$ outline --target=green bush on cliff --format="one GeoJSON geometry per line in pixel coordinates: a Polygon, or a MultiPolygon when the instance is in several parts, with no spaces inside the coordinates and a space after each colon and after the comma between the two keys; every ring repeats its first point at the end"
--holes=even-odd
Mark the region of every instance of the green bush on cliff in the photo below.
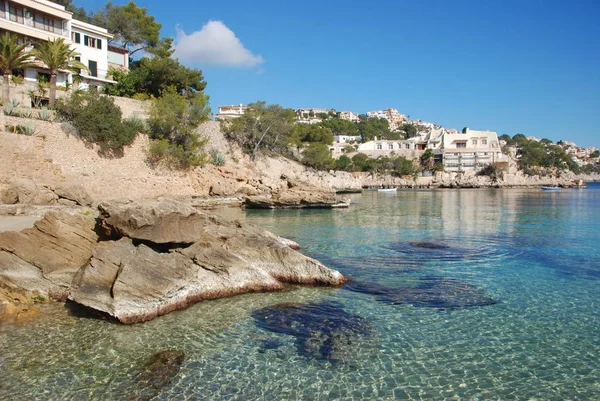
{"type": "Polygon", "coordinates": [[[121,109],[115,105],[113,99],[101,95],[94,91],[88,92],[77,92],[67,99],[60,99],[56,105],[57,114],[62,120],[70,122],[75,128],[79,136],[86,142],[98,144],[103,152],[111,154],[118,154],[122,152],[124,146],[130,145],[134,140],[137,134],[137,127],[129,121],[122,121],[121,109]]]}
{"type": "Polygon", "coordinates": [[[153,100],[148,121],[149,136],[152,140],[149,152],[149,158],[151,162],[156,163],[163,162],[170,167],[180,169],[186,169],[191,167],[204,165],[207,161],[208,157],[204,150],[207,140],[194,131],[202,122],[207,121],[210,110],[207,105],[208,99],[205,95],[199,92],[187,97],[173,91],[168,91],[161,97],[153,100]]]}

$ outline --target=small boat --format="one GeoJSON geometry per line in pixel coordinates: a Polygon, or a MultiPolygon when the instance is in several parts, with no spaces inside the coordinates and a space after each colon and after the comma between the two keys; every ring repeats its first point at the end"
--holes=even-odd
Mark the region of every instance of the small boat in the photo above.
{"type": "Polygon", "coordinates": [[[559,187],[549,187],[543,186],[540,188],[544,191],[559,191],[562,189],[559,187]]]}
{"type": "Polygon", "coordinates": [[[378,188],[378,192],[393,193],[395,193],[397,190],[397,188],[378,188]]]}

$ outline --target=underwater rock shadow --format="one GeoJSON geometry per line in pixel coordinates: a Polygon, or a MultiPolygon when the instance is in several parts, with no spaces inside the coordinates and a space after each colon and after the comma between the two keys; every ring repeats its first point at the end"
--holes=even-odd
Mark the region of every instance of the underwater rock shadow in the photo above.
{"type": "Polygon", "coordinates": [[[254,311],[252,315],[258,327],[272,332],[294,336],[294,341],[298,354],[310,358],[329,361],[335,363],[344,361],[347,355],[352,354],[352,346],[366,337],[370,337],[374,331],[364,318],[349,313],[342,309],[337,303],[329,302],[307,304],[280,304],[254,311]]]}
{"type": "Polygon", "coordinates": [[[158,352],[149,357],[135,379],[135,385],[130,395],[127,400],[148,400],[153,399],[159,395],[163,388],[168,386],[178,374],[185,359],[185,353],[180,350],[169,350],[158,352]],[[139,392],[134,391],[138,389],[139,392]]]}
{"type": "Polygon", "coordinates": [[[350,291],[366,294],[373,295],[378,301],[393,305],[409,304],[415,307],[421,307],[443,309],[454,309],[485,306],[497,304],[499,301],[485,295],[484,291],[477,288],[468,283],[453,279],[437,277],[418,278],[417,285],[402,287],[389,287],[374,283],[365,283],[353,281],[346,284],[343,288],[350,291]]]}

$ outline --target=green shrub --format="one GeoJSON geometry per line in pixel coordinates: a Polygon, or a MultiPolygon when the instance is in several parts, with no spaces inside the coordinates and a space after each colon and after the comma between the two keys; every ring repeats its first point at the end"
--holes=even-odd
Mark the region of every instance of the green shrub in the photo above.
{"type": "Polygon", "coordinates": [[[80,137],[85,141],[99,145],[101,151],[110,153],[122,151],[124,146],[130,145],[135,139],[137,132],[133,124],[122,121],[120,108],[114,104],[114,99],[92,92],[76,92],[68,99],[60,99],[56,105],[56,110],[61,119],[72,123],[80,137]]]}
{"type": "Polygon", "coordinates": [[[174,92],[168,92],[161,97],[153,100],[148,121],[149,137],[154,140],[150,149],[150,161],[157,164],[161,159],[172,168],[185,169],[206,164],[207,158],[204,148],[208,140],[194,132],[200,123],[208,119],[207,97],[200,93],[188,98],[174,92]]]}
{"type": "Polygon", "coordinates": [[[182,145],[171,144],[168,139],[158,139],[156,140],[151,140],[149,150],[149,161],[153,164],[157,164],[161,162],[172,168],[185,170],[192,167],[201,166],[206,163],[206,153],[197,153],[188,149],[187,151],[182,145]]]}
{"type": "Polygon", "coordinates": [[[303,163],[311,167],[322,170],[326,170],[330,168],[334,162],[331,157],[329,149],[327,145],[323,143],[319,142],[313,142],[305,149],[302,155],[302,159],[303,163]]]}

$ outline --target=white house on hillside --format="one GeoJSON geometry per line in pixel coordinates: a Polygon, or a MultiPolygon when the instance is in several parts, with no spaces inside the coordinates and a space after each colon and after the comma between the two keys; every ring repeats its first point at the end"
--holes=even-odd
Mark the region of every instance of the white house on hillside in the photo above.
{"type": "Polygon", "coordinates": [[[72,42],[72,47],[76,52],[80,54],[79,59],[82,63],[88,67],[89,71],[81,71],[82,83],[85,86],[101,86],[106,83],[114,83],[115,81],[107,79],[108,67],[108,40],[112,39],[112,35],[105,29],[91,24],[76,20],[72,20],[71,25],[72,30],[71,34],[72,42]]]}
{"type": "MultiPolygon", "coordinates": [[[[6,31],[16,35],[21,43],[26,43],[31,46],[34,42],[51,40],[62,39],[81,55],[81,61],[90,68],[90,73],[82,73],[84,78],[82,82],[83,86],[91,85],[98,86],[108,82],[115,82],[106,78],[108,67],[108,40],[113,37],[104,29],[84,22],[73,20],[71,12],[65,10],[65,7],[46,0],[0,0],[0,34],[6,31]]],[[[47,75],[48,71],[41,66],[27,68],[22,72],[26,82],[35,82],[39,75],[47,75]]],[[[57,78],[57,84],[63,86],[68,82],[73,82],[72,74],[67,71],[60,71],[57,78]]]]}
{"type": "Polygon", "coordinates": [[[443,136],[443,146],[442,159],[445,171],[464,171],[475,170],[479,167],[489,164],[497,164],[508,163],[508,158],[502,153],[498,137],[496,132],[472,130],[466,127],[461,133],[451,134],[447,134],[443,136]]]}
{"type": "Polygon", "coordinates": [[[237,118],[243,115],[248,108],[249,107],[242,104],[237,105],[225,105],[219,106],[219,113],[214,117],[218,120],[224,120],[228,119],[237,118]]]}

